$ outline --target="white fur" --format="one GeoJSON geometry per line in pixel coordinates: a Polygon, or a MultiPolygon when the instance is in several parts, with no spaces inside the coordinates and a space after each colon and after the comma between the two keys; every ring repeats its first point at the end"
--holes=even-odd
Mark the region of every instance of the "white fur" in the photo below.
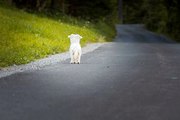
{"type": "Polygon", "coordinates": [[[80,43],[80,39],[82,39],[82,37],[78,34],[72,34],[67,37],[70,38],[71,45],[70,46],[70,50],[69,48],[71,60],[70,63],[72,64],[73,63],[80,64],[81,55],[82,53],[80,43]]]}

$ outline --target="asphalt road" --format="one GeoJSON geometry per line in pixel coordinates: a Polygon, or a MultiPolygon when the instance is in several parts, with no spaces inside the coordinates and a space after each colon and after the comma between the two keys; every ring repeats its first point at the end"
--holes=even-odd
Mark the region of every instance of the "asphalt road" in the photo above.
{"type": "Polygon", "coordinates": [[[78,65],[69,64],[70,59],[56,65],[46,67],[41,70],[19,73],[0,79],[0,120],[180,120],[180,44],[174,43],[163,37],[150,32],[137,25],[124,25],[120,26],[117,26],[118,34],[114,42],[105,45],[88,54],[82,55],[82,64],[78,65]]]}

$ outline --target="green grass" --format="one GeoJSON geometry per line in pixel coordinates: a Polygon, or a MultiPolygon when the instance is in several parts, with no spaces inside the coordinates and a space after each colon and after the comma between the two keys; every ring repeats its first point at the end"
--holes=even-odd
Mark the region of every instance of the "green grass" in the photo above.
{"type": "Polygon", "coordinates": [[[68,50],[70,42],[67,36],[73,33],[77,33],[84,37],[81,41],[82,47],[87,43],[98,42],[102,42],[111,40],[115,33],[113,28],[102,22],[99,22],[95,24],[85,21],[77,19],[67,16],[60,16],[55,19],[48,17],[44,15],[31,14],[15,8],[11,8],[5,7],[0,6],[0,67],[4,67],[16,64],[16,65],[28,63],[37,59],[45,57],[49,55],[63,52],[68,50]]]}

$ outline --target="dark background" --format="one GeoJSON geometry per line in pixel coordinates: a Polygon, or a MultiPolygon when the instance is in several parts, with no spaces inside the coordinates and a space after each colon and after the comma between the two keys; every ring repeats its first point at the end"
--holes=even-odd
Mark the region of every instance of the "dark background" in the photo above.
{"type": "Polygon", "coordinates": [[[138,23],[145,24],[146,27],[151,30],[162,34],[165,34],[170,37],[177,41],[180,41],[180,35],[179,37],[180,29],[180,18],[179,14],[180,12],[180,8],[179,6],[180,2],[177,0],[1,0],[1,4],[3,3],[20,8],[30,12],[42,12],[49,15],[65,15],[63,14],[69,15],[83,19],[93,21],[103,20],[110,24],[113,24],[118,23],[118,16],[120,16],[121,20],[119,20],[124,22],[122,23],[131,24],[136,24],[138,23]],[[117,8],[121,6],[122,6],[122,10],[117,8]],[[120,12],[117,11],[119,10],[120,12]]]}

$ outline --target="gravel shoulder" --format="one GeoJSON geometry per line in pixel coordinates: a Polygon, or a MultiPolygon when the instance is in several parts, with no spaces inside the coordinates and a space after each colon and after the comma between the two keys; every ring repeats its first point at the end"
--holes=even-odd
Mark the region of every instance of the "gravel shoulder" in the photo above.
{"type": "MultiPolygon", "coordinates": [[[[30,63],[22,65],[14,65],[9,67],[1,68],[0,71],[0,78],[4,77],[20,72],[36,70],[40,70],[42,68],[46,66],[52,65],[60,63],[65,60],[70,58],[69,52],[66,52],[58,54],[54,55],[51,55],[46,58],[40,59],[30,63]]],[[[101,46],[108,43],[106,43],[106,42],[104,43],[97,43],[87,44],[86,46],[82,48],[82,54],[85,54],[93,51],[101,46]]]]}

